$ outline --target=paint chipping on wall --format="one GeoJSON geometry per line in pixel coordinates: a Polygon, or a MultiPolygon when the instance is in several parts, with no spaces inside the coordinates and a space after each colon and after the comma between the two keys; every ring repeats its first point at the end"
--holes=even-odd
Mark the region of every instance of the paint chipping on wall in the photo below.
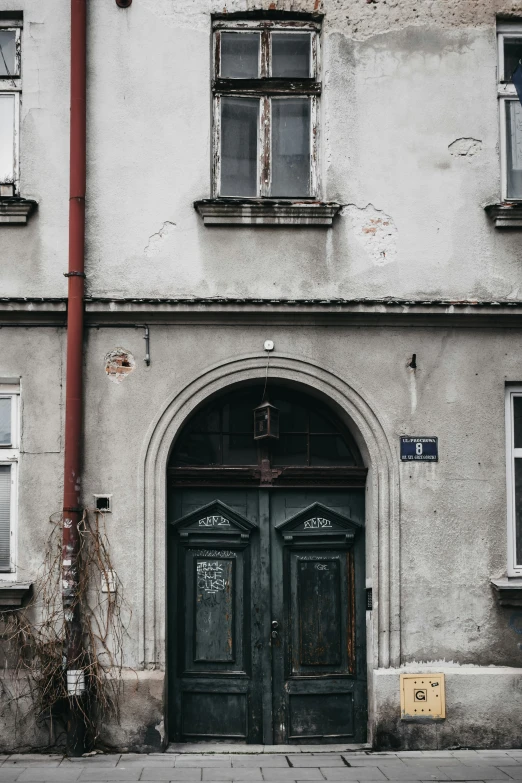
{"type": "Polygon", "coordinates": [[[363,207],[351,204],[343,208],[342,215],[346,218],[351,230],[368,253],[374,265],[381,266],[394,262],[397,255],[397,229],[392,218],[381,210],[375,208],[371,203],[363,207]]]}
{"type": "Polygon", "coordinates": [[[133,356],[130,352],[118,347],[106,355],[105,360],[105,370],[109,379],[115,383],[121,383],[128,375],[134,371],[136,364],[133,356]]]}
{"type": "Polygon", "coordinates": [[[482,147],[482,141],[474,138],[459,138],[452,142],[448,147],[450,154],[455,157],[472,157],[481,151],[482,147]]]}

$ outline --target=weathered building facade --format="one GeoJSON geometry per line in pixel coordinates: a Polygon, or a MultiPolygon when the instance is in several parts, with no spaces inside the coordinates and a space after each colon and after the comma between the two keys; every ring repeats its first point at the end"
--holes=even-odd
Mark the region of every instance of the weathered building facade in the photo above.
{"type": "MultiPolygon", "coordinates": [[[[102,505],[113,566],[129,611],[124,638],[120,718],[106,721],[100,740],[109,747],[162,748],[170,741],[237,740],[258,743],[368,742],[378,749],[519,746],[522,687],[522,582],[518,413],[522,390],[521,110],[510,78],[522,53],[522,3],[496,0],[470,2],[370,0],[135,0],[126,9],[109,0],[88,3],[86,276],[82,493],[86,510],[102,505]],[[446,718],[401,717],[401,673],[445,675],[446,718]],[[279,412],[280,437],[254,439],[254,410],[266,397],[279,412]],[[425,460],[424,438],[437,439],[438,459],[425,460]],[[413,450],[401,438],[421,438],[413,450]]],[[[3,0],[0,4],[0,165],[0,432],[0,600],[16,603],[39,577],[50,515],[62,511],[67,267],[70,24],[67,4],[58,0],[3,0]]],[[[46,724],[35,724],[27,701],[28,716],[16,724],[6,710],[0,719],[0,749],[42,746],[48,741],[46,724]]]]}

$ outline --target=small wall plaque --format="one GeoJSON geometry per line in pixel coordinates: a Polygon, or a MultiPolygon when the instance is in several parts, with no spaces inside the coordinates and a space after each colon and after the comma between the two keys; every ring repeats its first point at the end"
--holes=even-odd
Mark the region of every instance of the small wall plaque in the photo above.
{"type": "Polygon", "coordinates": [[[434,462],[438,461],[438,437],[413,437],[401,436],[400,441],[400,453],[401,461],[430,461],[434,462]]]}

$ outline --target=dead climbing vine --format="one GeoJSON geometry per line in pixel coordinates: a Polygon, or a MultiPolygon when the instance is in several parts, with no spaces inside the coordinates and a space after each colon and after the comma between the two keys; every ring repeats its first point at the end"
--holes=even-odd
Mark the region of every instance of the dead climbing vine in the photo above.
{"type": "MultiPolygon", "coordinates": [[[[68,696],[65,665],[66,640],[64,611],[62,604],[62,516],[57,514],[50,518],[52,529],[45,546],[44,564],[34,584],[32,598],[24,608],[0,611],[0,638],[5,658],[4,671],[0,673],[0,714],[7,717],[8,711],[17,724],[26,719],[29,704],[37,720],[49,724],[49,745],[60,744],[68,699],[77,697],[68,696]]],[[[82,651],[77,661],[68,663],[70,668],[84,671],[87,691],[83,698],[78,698],[78,705],[83,712],[91,744],[96,746],[104,719],[111,716],[118,720],[122,683],[123,643],[131,613],[123,598],[122,585],[113,567],[103,512],[84,512],[79,528],[80,546],[78,565],[78,590],[74,600],[79,604],[83,638],[82,651]]]]}

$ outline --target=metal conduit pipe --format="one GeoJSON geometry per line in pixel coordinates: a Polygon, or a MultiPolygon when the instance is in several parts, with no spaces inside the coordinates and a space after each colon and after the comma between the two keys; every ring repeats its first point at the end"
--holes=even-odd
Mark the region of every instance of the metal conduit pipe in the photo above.
{"type": "Polygon", "coordinates": [[[81,620],[78,602],[78,558],[80,546],[79,525],[82,516],[81,503],[81,466],[84,279],[86,160],[86,0],[71,0],[71,74],[69,242],[67,332],[64,480],[62,558],[62,596],[65,626],[65,650],[68,702],[67,731],[67,751],[69,755],[80,756],[85,752],[85,717],[87,706],[85,675],[83,669],[81,620]]]}

